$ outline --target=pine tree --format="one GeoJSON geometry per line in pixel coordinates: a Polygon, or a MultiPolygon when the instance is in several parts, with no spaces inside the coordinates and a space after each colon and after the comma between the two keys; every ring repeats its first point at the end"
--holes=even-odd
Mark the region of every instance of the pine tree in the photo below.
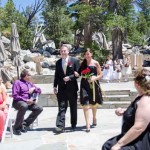
{"type": "Polygon", "coordinates": [[[67,8],[66,3],[65,1],[57,0],[46,0],[46,4],[43,12],[44,20],[46,22],[44,22],[46,29],[46,36],[50,39],[54,40],[57,46],[58,46],[60,41],[64,41],[68,43],[73,44],[73,37],[72,30],[71,30],[73,25],[73,21],[66,12],[67,8]]]}

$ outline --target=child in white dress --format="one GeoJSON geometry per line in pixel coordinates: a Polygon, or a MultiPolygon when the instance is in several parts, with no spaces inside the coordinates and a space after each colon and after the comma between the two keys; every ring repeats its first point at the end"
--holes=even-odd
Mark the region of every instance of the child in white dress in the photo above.
{"type": "Polygon", "coordinates": [[[106,63],[104,64],[103,75],[102,79],[108,82],[110,82],[113,78],[113,62],[110,55],[109,55],[106,60],[106,63]]]}
{"type": "Polygon", "coordinates": [[[123,60],[122,73],[124,81],[128,81],[130,73],[131,74],[132,74],[131,63],[130,55],[129,54],[126,54],[123,56],[123,60]]]}
{"type": "Polygon", "coordinates": [[[115,80],[119,82],[120,82],[120,80],[122,76],[121,69],[122,71],[122,63],[120,59],[119,59],[115,61],[115,71],[113,75],[114,75],[114,80],[115,80]]]}

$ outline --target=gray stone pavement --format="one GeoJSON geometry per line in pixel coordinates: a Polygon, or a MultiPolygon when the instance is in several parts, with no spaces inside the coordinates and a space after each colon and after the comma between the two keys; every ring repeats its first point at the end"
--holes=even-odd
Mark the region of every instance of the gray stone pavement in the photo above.
{"type": "MultiPolygon", "coordinates": [[[[85,128],[86,130],[84,117],[82,109],[78,109],[78,120],[77,129],[75,132],[71,132],[70,127],[70,116],[69,107],[66,114],[66,131],[65,133],[57,134],[55,131],[55,127],[56,117],[58,109],[57,107],[44,107],[44,111],[42,113],[39,117],[39,125],[33,130],[26,133],[24,133],[20,136],[14,136],[13,138],[7,137],[4,142],[0,144],[0,150],[7,150],[15,148],[15,150],[70,150],[100,150],[103,143],[108,139],[120,133],[121,127],[121,117],[116,116],[114,112],[115,112],[115,109],[98,109],[97,112],[97,124],[98,124],[95,128],[91,128],[91,129],[90,133],[85,133],[85,128]]],[[[135,91],[133,81],[129,81],[131,82],[111,83],[101,83],[102,88],[104,91],[111,90],[128,90],[135,91]]],[[[48,92],[52,91],[52,84],[48,84],[46,85],[38,85],[42,88],[43,92],[48,92]]],[[[11,116],[13,118],[15,118],[16,113],[17,112],[12,109],[11,116]]],[[[91,125],[92,123],[92,115],[90,110],[91,125]]]]}
{"type": "MultiPolygon", "coordinates": [[[[70,127],[70,116],[69,107],[66,114],[66,132],[64,133],[59,134],[55,132],[55,125],[57,112],[58,108],[56,107],[44,107],[44,111],[42,113],[39,117],[39,123],[38,127],[26,133],[24,133],[20,136],[16,136],[16,135],[12,138],[11,138],[7,136],[5,139],[4,143],[0,143],[0,149],[5,150],[7,150],[15,148],[15,150],[48,150],[100,150],[102,145],[107,139],[112,137],[112,136],[116,135],[120,132],[121,118],[121,117],[116,116],[114,112],[116,110],[112,109],[98,109],[97,114],[97,124],[98,124],[95,128],[91,128],[91,129],[90,133],[85,133],[85,128],[86,130],[84,117],[82,109],[78,109],[78,119],[77,130],[73,132],[71,132],[70,127]]],[[[11,116],[15,116],[16,112],[16,111],[12,110],[11,116]]],[[[92,114],[90,110],[91,125],[92,123],[92,114]]]]}

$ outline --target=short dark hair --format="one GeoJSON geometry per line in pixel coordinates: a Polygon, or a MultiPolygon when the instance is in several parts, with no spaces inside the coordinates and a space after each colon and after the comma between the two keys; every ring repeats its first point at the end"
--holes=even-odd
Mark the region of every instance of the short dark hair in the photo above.
{"type": "Polygon", "coordinates": [[[21,80],[22,79],[27,75],[29,74],[29,70],[26,69],[22,70],[22,71],[20,75],[21,80]]]}

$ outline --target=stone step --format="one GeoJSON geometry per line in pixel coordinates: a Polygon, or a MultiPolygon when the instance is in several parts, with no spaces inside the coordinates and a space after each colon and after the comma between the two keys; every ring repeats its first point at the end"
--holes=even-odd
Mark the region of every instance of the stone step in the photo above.
{"type": "Polygon", "coordinates": [[[104,101],[128,101],[132,98],[128,95],[105,95],[107,96],[104,95],[103,97],[104,101]]]}
{"type": "MultiPolygon", "coordinates": [[[[104,104],[103,104],[102,108],[111,108],[121,106],[126,107],[135,97],[137,93],[135,91],[127,90],[129,88],[121,88],[123,85],[123,87],[126,85],[123,83],[118,85],[119,87],[116,86],[116,84],[111,83],[108,86],[107,83],[105,83],[101,85],[104,90],[103,95],[104,100],[104,104]],[[106,88],[105,85],[107,85],[106,88]],[[111,88],[108,87],[111,86],[111,88]]],[[[42,93],[39,97],[39,104],[46,107],[54,107],[58,106],[57,104],[57,100],[56,95],[53,94],[53,84],[42,84],[44,85],[38,84],[37,86],[42,88],[42,93]]],[[[78,95],[78,107],[80,106],[79,101],[79,92],[78,95]]]]}
{"type": "Polygon", "coordinates": [[[31,77],[33,83],[36,84],[44,84],[53,83],[54,81],[54,75],[35,75],[31,77]]]}
{"type": "MultiPolygon", "coordinates": [[[[121,95],[123,96],[117,95],[113,95],[115,96],[110,97],[112,96],[105,97],[104,95],[104,103],[102,107],[103,108],[115,108],[120,106],[125,107],[131,103],[131,97],[130,97],[126,95],[121,95]]],[[[53,94],[41,94],[39,97],[39,102],[38,100],[39,105],[46,107],[57,107],[58,105],[56,96],[53,94]]],[[[79,99],[78,97],[78,106],[80,106],[79,99]]]]}
{"type": "MultiPolygon", "coordinates": [[[[102,108],[115,108],[120,106],[125,107],[136,97],[137,93],[135,90],[135,88],[133,86],[133,82],[131,81],[127,83],[117,83],[119,84],[113,83],[101,83],[101,87],[102,87],[103,91],[104,105],[103,103],[102,108]]],[[[57,98],[56,97],[53,93],[53,85],[52,83],[50,84],[36,84],[36,86],[41,88],[42,90],[42,92],[40,96],[39,97],[39,105],[46,107],[54,107],[58,106],[57,102],[57,98]]],[[[11,89],[8,90],[11,96],[11,89]]],[[[78,100],[78,102],[78,108],[80,105],[78,100]]],[[[79,101],[79,97],[78,95],[78,99],[79,101]]]]}
{"type": "Polygon", "coordinates": [[[105,102],[104,100],[102,107],[100,108],[105,109],[111,109],[120,107],[125,108],[127,108],[130,104],[132,102],[128,101],[122,101],[124,102],[120,101],[121,102],[116,101],[110,102],[105,102]]]}
{"type": "MultiPolygon", "coordinates": [[[[50,95],[52,96],[48,95],[47,96],[45,95],[40,95],[38,103],[44,107],[57,107],[58,105],[56,97],[53,95],[54,96],[50,95]],[[46,98],[50,97],[49,98],[49,99],[46,98]]],[[[103,104],[101,108],[106,109],[111,108],[109,109],[120,107],[126,108],[131,102],[129,99],[129,101],[125,100],[127,101],[110,101],[112,100],[106,101],[105,98],[103,104]]],[[[78,108],[79,108],[81,107],[79,101],[78,102],[78,108]]]]}
{"type": "MultiPolygon", "coordinates": [[[[50,75],[35,75],[31,77],[33,83],[36,84],[44,84],[53,83],[54,79],[54,74],[50,75]]],[[[133,81],[133,77],[134,78],[132,74],[130,77],[129,75],[128,81],[133,81]]],[[[80,81],[80,78],[77,80],[80,81]]],[[[117,81],[113,81],[111,82],[115,82],[117,81]]],[[[121,81],[123,81],[122,79],[121,81]]]]}
{"type": "Polygon", "coordinates": [[[107,95],[109,96],[110,94],[111,96],[114,95],[128,95],[129,97],[130,91],[131,90],[110,90],[112,91],[108,90],[104,90],[106,91],[103,91],[104,95],[108,96],[107,95]]]}

